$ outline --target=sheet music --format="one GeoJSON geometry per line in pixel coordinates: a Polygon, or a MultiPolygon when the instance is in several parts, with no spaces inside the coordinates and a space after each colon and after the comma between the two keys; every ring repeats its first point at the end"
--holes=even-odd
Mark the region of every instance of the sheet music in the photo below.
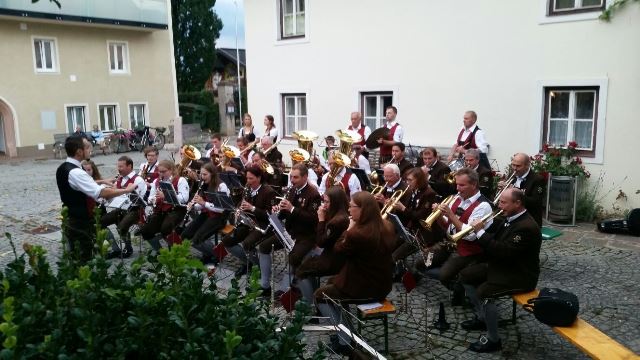
{"type": "Polygon", "coordinates": [[[376,303],[361,304],[356,307],[362,311],[366,311],[376,309],[383,307],[383,304],[382,304],[378,302],[374,302],[376,303]]]}
{"type": "Polygon", "coordinates": [[[287,252],[291,251],[295,244],[294,240],[292,239],[290,235],[286,230],[284,225],[281,220],[277,216],[277,214],[269,214],[269,221],[275,231],[278,238],[282,243],[287,252]]]}
{"type": "Polygon", "coordinates": [[[115,208],[119,209],[126,210],[131,206],[131,202],[128,196],[129,195],[124,194],[113,198],[111,200],[106,206],[110,208],[115,208]]]}
{"type": "Polygon", "coordinates": [[[168,181],[162,181],[158,184],[160,185],[160,189],[163,193],[165,198],[163,202],[170,204],[174,206],[181,206],[180,202],[177,196],[177,194],[174,188],[172,183],[168,181]]]}

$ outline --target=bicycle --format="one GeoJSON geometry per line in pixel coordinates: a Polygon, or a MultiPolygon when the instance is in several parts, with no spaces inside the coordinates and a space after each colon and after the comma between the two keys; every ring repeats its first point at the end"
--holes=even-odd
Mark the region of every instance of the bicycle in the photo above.
{"type": "Polygon", "coordinates": [[[109,145],[111,149],[114,153],[118,153],[130,151],[136,148],[133,147],[131,139],[135,136],[135,132],[132,130],[118,129],[113,132],[111,136],[109,145]]]}
{"type": "Polygon", "coordinates": [[[155,135],[151,133],[149,126],[145,126],[137,130],[133,133],[134,135],[132,138],[131,143],[132,147],[138,151],[142,151],[146,146],[152,146],[159,150],[163,148],[165,144],[165,137],[164,133],[167,129],[164,127],[159,127],[153,128],[156,133],[155,135]]]}

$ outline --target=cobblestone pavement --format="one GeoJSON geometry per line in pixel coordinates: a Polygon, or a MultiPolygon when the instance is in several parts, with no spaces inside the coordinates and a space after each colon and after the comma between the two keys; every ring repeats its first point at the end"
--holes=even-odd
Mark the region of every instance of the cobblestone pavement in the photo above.
{"type": "MultiPolygon", "coordinates": [[[[640,239],[621,235],[610,235],[598,233],[593,225],[582,224],[573,228],[560,228],[564,233],[561,237],[543,242],[541,254],[542,271],[538,287],[558,287],[575,293],[580,300],[580,312],[579,316],[635,352],[640,354],[640,316],[638,311],[640,291],[640,239]]],[[[390,323],[390,358],[401,359],[496,359],[503,358],[526,359],[581,359],[588,358],[575,347],[520,308],[517,312],[517,323],[506,325],[500,329],[503,345],[502,352],[480,355],[467,351],[467,344],[479,336],[480,332],[468,332],[461,329],[458,324],[472,315],[468,308],[449,306],[448,294],[438,282],[430,279],[421,279],[416,289],[404,297],[405,292],[401,284],[394,284],[394,289],[389,297],[401,311],[390,323]],[[445,304],[446,318],[451,325],[450,330],[440,333],[432,327],[441,301],[445,304]]],[[[60,206],[59,196],[55,183],[55,171],[61,160],[23,160],[0,163],[0,231],[10,233],[18,247],[25,241],[45,247],[53,263],[60,254],[59,212],[60,206]]],[[[228,257],[216,272],[219,283],[223,289],[229,286],[231,277],[240,264],[228,257]]],[[[116,154],[106,156],[98,155],[94,159],[103,175],[112,176],[115,172],[116,154]]],[[[362,333],[370,344],[381,351],[383,347],[382,326],[375,326],[362,333]]],[[[13,252],[7,240],[0,241],[0,268],[13,259],[13,252]]],[[[328,342],[328,333],[307,333],[306,338],[311,350],[319,342],[328,342]]],[[[284,273],[284,257],[280,253],[276,257],[276,278],[284,273]]],[[[505,300],[500,302],[502,318],[510,317],[511,301],[505,300]]],[[[127,153],[137,165],[142,159],[142,153],[127,153]]],[[[277,307],[276,312],[285,318],[284,311],[277,307]]],[[[169,154],[163,151],[160,158],[167,158],[169,154]]]]}

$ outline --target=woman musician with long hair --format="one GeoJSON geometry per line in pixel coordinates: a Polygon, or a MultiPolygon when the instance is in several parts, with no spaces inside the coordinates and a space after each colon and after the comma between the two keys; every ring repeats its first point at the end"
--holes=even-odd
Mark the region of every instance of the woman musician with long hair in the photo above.
{"type": "Polygon", "coordinates": [[[229,195],[229,190],[226,184],[220,180],[217,170],[211,162],[208,162],[200,168],[200,180],[198,188],[192,200],[187,206],[188,210],[199,212],[199,213],[180,234],[183,239],[190,239],[194,247],[202,253],[201,261],[206,264],[212,262],[214,257],[213,248],[214,244],[208,240],[211,236],[223,228],[227,222],[228,214],[223,209],[215,207],[214,204],[206,200],[205,192],[223,192],[229,195]]]}
{"type": "MultiPolygon", "coordinates": [[[[317,306],[323,316],[335,319],[353,329],[349,319],[341,317],[341,312],[339,307],[329,300],[325,296],[345,304],[352,303],[363,303],[380,302],[388,295],[392,288],[391,252],[395,241],[395,236],[393,226],[390,222],[382,219],[379,206],[371,193],[361,191],[353,195],[349,205],[349,212],[351,219],[349,226],[344,235],[336,244],[334,248],[336,253],[345,257],[345,263],[337,275],[331,278],[327,284],[321,287],[314,293],[317,306]]],[[[348,355],[350,338],[343,332],[339,332],[339,343],[332,344],[332,350],[339,354],[348,355]]]]}
{"type": "Polygon", "coordinates": [[[316,245],[322,251],[319,256],[307,257],[296,271],[296,276],[298,280],[298,287],[302,294],[304,299],[311,303],[313,300],[313,286],[310,277],[315,277],[334,275],[338,273],[344,264],[344,257],[334,251],[334,246],[344,232],[348,228],[349,222],[348,207],[349,201],[343,188],[339,186],[332,186],[322,196],[322,203],[317,212],[319,221],[317,226],[316,235],[316,245]]]}
{"type": "MultiPolygon", "coordinates": [[[[262,230],[266,229],[269,223],[268,218],[268,213],[275,199],[276,194],[275,190],[265,183],[266,174],[259,165],[251,165],[246,170],[246,184],[245,193],[239,207],[239,211],[243,211],[248,215],[253,217],[255,224],[262,230]]],[[[235,275],[239,277],[247,273],[248,269],[253,265],[258,263],[256,252],[256,247],[260,241],[264,238],[263,232],[247,224],[238,224],[238,219],[236,219],[236,227],[234,232],[224,237],[222,242],[228,252],[236,257],[242,262],[242,266],[236,271],[235,275]]]]}

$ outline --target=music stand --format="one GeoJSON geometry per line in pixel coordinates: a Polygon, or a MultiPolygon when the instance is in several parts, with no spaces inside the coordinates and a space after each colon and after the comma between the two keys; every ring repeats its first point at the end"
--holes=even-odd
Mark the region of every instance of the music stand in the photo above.
{"type": "Polygon", "coordinates": [[[235,208],[232,199],[224,192],[205,192],[204,194],[207,202],[209,202],[213,204],[215,208],[221,209],[225,211],[231,211],[235,210],[235,208]]]}
{"type": "Polygon", "coordinates": [[[401,239],[410,244],[414,244],[413,236],[408,232],[401,222],[399,218],[396,214],[390,213],[388,215],[388,219],[391,221],[395,228],[396,232],[399,236],[401,239]]]}
{"type": "Polygon", "coordinates": [[[269,222],[274,230],[275,234],[278,239],[282,244],[287,254],[293,249],[294,243],[290,236],[286,230],[283,222],[279,219],[277,214],[268,214],[269,222]]]}
{"type": "Polygon", "coordinates": [[[363,189],[367,189],[371,187],[372,185],[366,172],[364,169],[354,168],[350,168],[352,174],[356,176],[360,182],[362,190],[363,189]]]}
{"type": "Polygon", "coordinates": [[[244,171],[245,169],[245,167],[240,157],[235,157],[230,160],[230,166],[238,170],[239,171],[244,171]]]}
{"type": "Polygon", "coordinates": [[[240,177],[237,173],[226,171],[228,172],[223,172],[219,174],[221,181],[225,183],[229,189],[234,189],[239,187],[243,187],[242,183],[241,182],[240,177]]]}
{"type": "Polygon", "coordinates": [[[160,189],[164,195],[164,202],[173,206],[182,206],[177,196],[177,194],[174,188],[172,183],[168,181],[162,181],[158,184],[160,185],[160,189]]]}
{"type": "Polygon", "coordinates": [[[132,205],[132,202],[129,197],[128,194],[125,194],[112,198],[110,202],[105,206],[109,208],[124,210],[128,210],[132,205]]]}

